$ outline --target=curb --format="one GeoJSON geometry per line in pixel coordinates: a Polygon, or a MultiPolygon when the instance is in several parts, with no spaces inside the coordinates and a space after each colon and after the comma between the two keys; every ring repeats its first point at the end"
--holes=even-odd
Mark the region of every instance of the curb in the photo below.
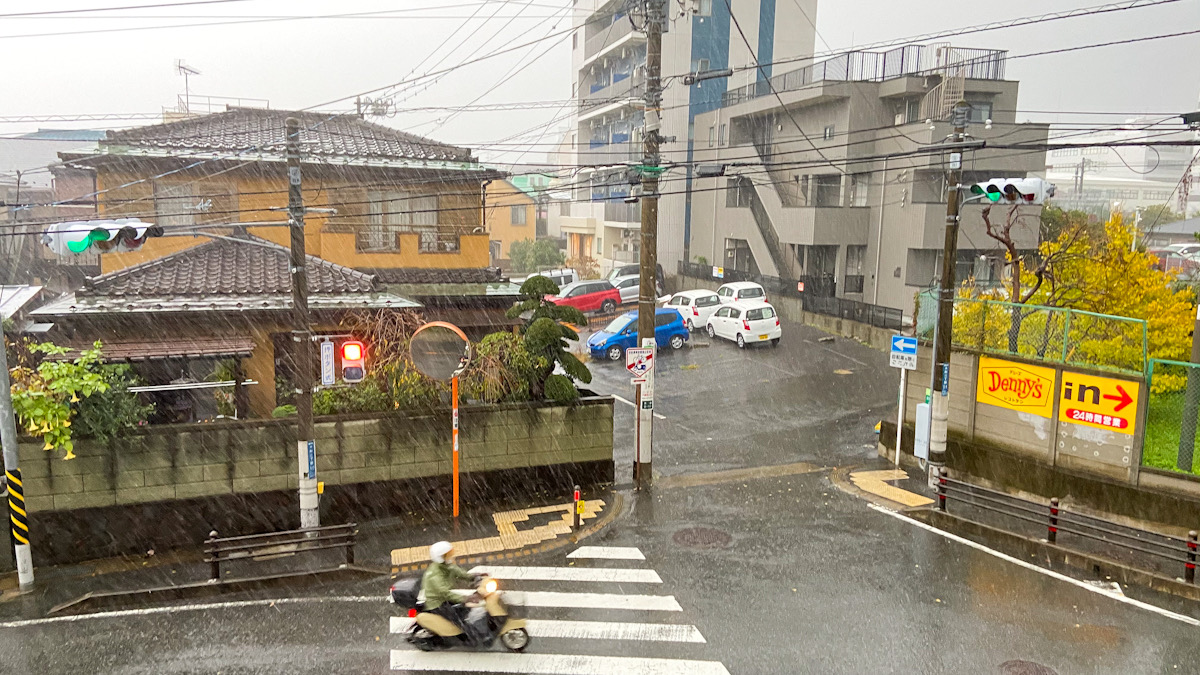
{"type": "Polygon", "coordinates": [[[902,513],[908,513],[921,510],[927,507],[912,507],[893,501],[863,490],[853,483],[849,477],[851,473],[863,470],[871,470],[867,467],[862,465],[835,468],[829,475],[830,482],[841,491],[871,503],[902,513]]]}
{"type": "MultiPolygon", "coordinates": [[[[526,548],[502,553],[458,557],[455,561],[463,566],[480,564],[505,560],[511,560],[546,553],[578,542],[595,534],[609,525],[624,506],[623,496],[614,489],[609,491],[608,495],[611,499],[605,512],[590,525],[577,532],[526,548]]],[[[391,575],[394,579],[398,575],[425,570],[429,563],[414,563],[406,565],[391,567],[391,575]]]]}

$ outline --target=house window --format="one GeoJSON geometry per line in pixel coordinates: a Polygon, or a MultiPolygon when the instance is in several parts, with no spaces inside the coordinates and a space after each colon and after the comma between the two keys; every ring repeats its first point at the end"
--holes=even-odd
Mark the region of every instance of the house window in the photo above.
{"type": "Polygon", "coordinates": [[[737,208],[747,208],[751,206],[751,195],[753,188],[749,179],[741,176],[734,176],[727,179],[726,200],[726,207],[737,208]]]}
{"type": "Polygon", "coordinates": [[[572,37],[572,49],[574,50],[578,48],[578,32],[573,32],[572,37]]]}
{"type": "Polygon", "coordinates": [[[712,16],[713,0],[698,0],[697,5],[697,15],[702,16],[712,16]]]}
{"type": "Polygon", "coordinates": [[[826,174],[814,176],[812,182],[813,206],[820,207],[835,207],[841,205],[841,174],[826,174]]]}
{"type": "Polygon", "coordinates": [[[524,205],[515,205],[510,207],[510,223],[513,225],[527,225],[527,207],[524,205]]]}
{"type": "Polygon", "coordinates": [[[714,147],[716,129],[715,126],[710,126],[708,136],[708,147],[714,147]]]}
{"type": "Polygon", "coordinates": [[[197,201],[194,196],[192,183],[172,185],[160,183],[155,181],[153,185],[154,200],[156,216],[156,225],[163,227],[170,227],[191,226],[196,223],[197,201]]]}
{"type": "Polygon", "coordinates": [[[702,58],[693,60],[692,67],[693,72],[698,73],[709,70],[710,68],[710,63],[709,59],[702,58]]]}
{"type": "Polygon", "coordinates": [[[720,146],[725,146],[727,142],[727,124],[721,124],[719,131],[718,142],[720,146]]]}
{"type": "Polygon", "coordinates": [[[824,128],[823,139],[826,140],[832,140],[834,137],[834,125],[829,125],[824,128]]]}
{"type": "Polygon", "coordinates": [[[846,265],[845,267],[847,275],[863,275],[863,266],[866,255],[867,246],[859,245],[846,246],[846,265]]]}
{"type": "Polygon", "coordinates": [[[850,206],[855,207],[867,207],[867,195],[870,174],[861,173],[859,174],[854,174],[850,176],[850,206]]]}
{"type": "Polygon", "coordinates": [[[983,124],[992,117],[992,102],[984,102],[976,101],[974,102],[968,102],[969,109],[968,122],[976,124],[983,124]]]}
{"type": "MultiPolygon", "coordinates": [[[[438,196],[411,196],[406,193],[397,191],[368,191],[368,226],[359,231],[356,244],[360,252],[398,251],[399,247],[399,233],[417,233],[421,235],[419,247],[422,252],[442,250],[438,230],[438,196]]],[[[457,250],[457,234],[453,234],[452,250],[457,250]]]]}

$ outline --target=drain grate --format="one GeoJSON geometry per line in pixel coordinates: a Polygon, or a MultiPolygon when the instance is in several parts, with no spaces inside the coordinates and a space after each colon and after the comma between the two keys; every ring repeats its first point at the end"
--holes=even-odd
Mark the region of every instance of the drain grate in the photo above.
{"type": "Polygon", "coordinates": [[[1051,668],[1035,662],[1022,660],[1012,660],[1001,663],[999,667],[1001,675],[1057,675],[1057,672],[1051,668]]]}
{"type": "Polygon", "coordinates": [[[718,529],[705,527],[694,527],[680,530],[675,533],[672,538],[675,544],[688,548],[703,549],[716,549],[725,548],[732,542],[732,536],[726,532],[718,529]]]}

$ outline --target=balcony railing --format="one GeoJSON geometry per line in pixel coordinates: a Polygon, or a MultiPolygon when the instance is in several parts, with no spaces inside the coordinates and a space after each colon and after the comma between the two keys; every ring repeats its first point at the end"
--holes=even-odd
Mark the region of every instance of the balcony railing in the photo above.
{"type": "Polygon", "coordinates": [[[950,68],[962,69],[967,79],[1003,80],[1007,52],[1003,50],[965,49],[927,45],[906,45],[882,52],[862,51],[846,52],[816,63],[771,77],[770,84],[763,80],[726,92],[722,98],[722,106],[729,106],[776,92],[795,91],[817,82],[883,81],[908,76],[938,74],[950,68]]]}
{"type": "Polygon", "coordinates": [[[590,91],[582,94],[580,103],[581,109],[593,105],[603,105],[623,99],[641,97],[645,91],[645,85],[644,76],[638,73],[599,88],[589,87],[590,91]]]}
{"type": "Polygon", "coordinates": [[[641,223],[641,218],[640,203],[626,203],[620,200],[607,200],[604,205],[604,216],[606,221],[629,223],[641,223]]]}
{"type": "MultiPolygon", "coordinates": [[[[626,36],[634,32],[630,21],[625,17],[621,17],[609,26],[600,27],[597,34],[585,40],[584,53],[585,58],[591,57],[608,46],[615,44],[626,36]]],[[[637,32],[636,35],[644,38],[644,33],[637,32]]]]}
{"type": "Polygon", "coordinates": [[[864,275],[847,275],[844,277],[843,290],[844,293],[862,293],[864,288],[864,275]]]}

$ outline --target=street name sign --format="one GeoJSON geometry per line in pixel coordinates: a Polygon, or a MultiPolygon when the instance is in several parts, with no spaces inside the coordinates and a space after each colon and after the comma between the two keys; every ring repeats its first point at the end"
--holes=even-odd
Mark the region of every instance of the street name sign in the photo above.
{"type": "Polygon", "coordinates": [[[331,341],[320,342],[321,382],[323,386],[330,386],[334,385],[336,380],[335,369],[335,344],[331,341]]]}
{"type": "Polygon", "coordinates": [[[891,336],[890,366],[896,368],[901,368],[905,370],[915,370],[917,367],[917,337],[891,336]]]}

